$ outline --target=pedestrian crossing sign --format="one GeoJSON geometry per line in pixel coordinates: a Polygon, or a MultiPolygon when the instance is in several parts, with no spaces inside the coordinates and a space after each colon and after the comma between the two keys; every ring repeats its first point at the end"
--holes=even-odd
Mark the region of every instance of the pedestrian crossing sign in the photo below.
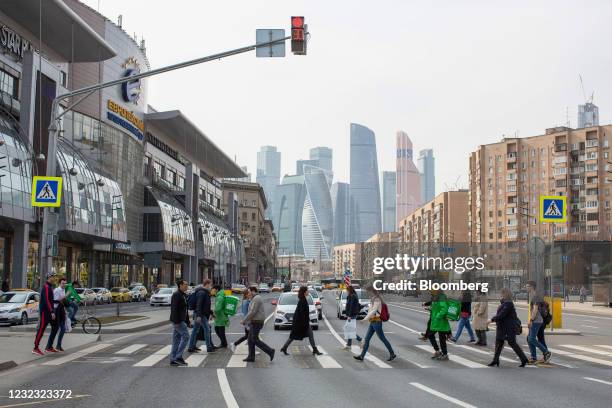
{"type": "Polygon", "coordinates": [[[33,180],[31,201],[32,207],[58,207],[61,205],[62,177],[40,176],[34,176],[33,180]]]}
{"type": "Polygon", "coordinates": [[[540,196],[540,222],[560,222],[562,223],[567,221],[567,196],[540,196]]]}

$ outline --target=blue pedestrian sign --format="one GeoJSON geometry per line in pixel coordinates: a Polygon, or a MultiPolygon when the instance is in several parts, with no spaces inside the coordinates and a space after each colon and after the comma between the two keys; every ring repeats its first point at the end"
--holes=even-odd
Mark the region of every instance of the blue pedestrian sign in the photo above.
{"type": "Polygon", "coordinates": [[[567,196],[540,196],[540,218],[539,216],[541,222],[566,222],[567,218],[567,196]]]}
{"type": "Polygon", "coordinates": [[[31,201],[32,207],[58,207],[61,205],[62,177],[40,176],[34,176],[32,187],[32,199],[31,201]]]}

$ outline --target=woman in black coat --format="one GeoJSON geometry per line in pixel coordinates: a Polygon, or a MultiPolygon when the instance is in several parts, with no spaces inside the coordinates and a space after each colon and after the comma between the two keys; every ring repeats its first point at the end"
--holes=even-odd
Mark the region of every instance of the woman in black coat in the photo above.
{"type": "Polygon", "coordinates": [[[495,322],[497,326],[496,331],[495,355],[493,361],[488,366],[499,366],[499,358],[504,347],[504,341],[507,341],[510,346],[521,360],[521,365],[518,367],[524,367],[528,361],[526,355],[516,341],[516,331],[520,322],[517,317],[516,310],[512,301],[512,292],[507,288],[501,289],[501,303],[497,310],[496,315],[488,322],[495,322]]]}
{"type": "Polygon", "coordinates": [[[298,301],[293,318],[291,332],[289,338],[281,349],[281,350],[285,355],[289,355],[287,348],[293,340],[301,340],[308,336],[314,355],[321,355],[315,344],[312,327],[310,325],[310,318],[309,305],[306,297],[308,296],[308,291],[307,287],[303,286],[299,288],[298,297],[298,301]]]}

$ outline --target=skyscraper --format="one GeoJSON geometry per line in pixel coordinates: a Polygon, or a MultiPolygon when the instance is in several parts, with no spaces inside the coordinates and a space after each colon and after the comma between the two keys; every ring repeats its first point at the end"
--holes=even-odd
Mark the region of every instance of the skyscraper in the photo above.
{"type": "Polygon", "coordinates": [[[583,105],[578,105],[578,128],[584,128],[588,127],[599,126],[599,120],[598,107],[591,102],[587,102],[583,105]]]}
{"type": "Polygon", "coordinates": [[[296,175],[303,175],[304,173],[304,166],[307,165],[318,167],[318,163],[319,164],[317,160],[307,159],[301,159],[296,161],[296,175]]]}
{"type": "Polygon", "coordinates": [[[304,248],[304,254],[305,258],[310,259],[331,260],[333,232],[333,214],[331,197],[325,170],[309,165],[304,165],[304,184],[306,189],[306,193],[302,215],[302,240],[304,248]]]}
{"type": "Polygon", "coordinates": [[[318,167],[324,170],[331,172],[332,170],[332,160],[333,154],[331,149],[327,147],[316,147],[310,149],[310,159],[318,161],[318,167]]]}
{"type": "Polygon", "coordinates": [[[421,202],[420,174],[413,161],[413,149],[411,140],[406,133],[399,130],[396,134],[396,172],[397,182],[396,187],[397,191],[396,196],[396,222],[399,223],[419,206],[421,202]]]}
{"type": "Polygon", "coordinates": [[[281,154],[277,150],[276,146],[262,146],[257,154],[257,163],[256,182],[262,186],[268,203],[268,207],[266,211],[266,218],[271,219],[274,212],[274,202],[275,190],[280,181],[281,154]]]}
{"type": "Polygon", "coordinates": [[[418,163],[418,170],[421,176],[421,204],[428,202],[435,197],[435,161],[432,149],[424,149],[419,152],[418,163]]]}
{"type": "Polygon", "coordinates": [[[379,179],[375,135],[373,131],[364,126],[352,123],[350,127],[350,213],[350,231],[349,242],[363,242],[375,234],[381,232],[381,212],[379,179]]]}
{"type": "Polygon", "coordinates": [[[332,185],[331,192],[331,196],[333,212],[334,227],[333,232],[333,244],[334,246],[350,242],[349,239],[349,184],[347,183],[337,182],[332,185]]]}
{"type": "Polygon", "coordinates": [[[383,232],[392,232],[397,231],[396,214],[396,173],[389,171],[382,171],[382,208],[383,232]]]}
{"type": "Polygon", "coordinates": [[[304,176],[288,175],[283,177],[282,183],[277,186],[275,200],[276,204],[273,215],[273,222],[278,241],[278,254],[292,255],[297,254],[303,254],[302,231],[302,214],[304,206],[306,191],[304,183],[304,176]]]}

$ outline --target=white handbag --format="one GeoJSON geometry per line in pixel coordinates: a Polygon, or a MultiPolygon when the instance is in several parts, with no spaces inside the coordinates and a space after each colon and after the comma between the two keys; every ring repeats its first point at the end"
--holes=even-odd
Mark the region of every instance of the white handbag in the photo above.
{"type": "Polygon", "coordinates": [[[356,334],[356,319],[352,319],[349,321],[347,320],[344,326],[344,337],[346,340],[351,339],[356,339],[357,335],[356,334]]]}

